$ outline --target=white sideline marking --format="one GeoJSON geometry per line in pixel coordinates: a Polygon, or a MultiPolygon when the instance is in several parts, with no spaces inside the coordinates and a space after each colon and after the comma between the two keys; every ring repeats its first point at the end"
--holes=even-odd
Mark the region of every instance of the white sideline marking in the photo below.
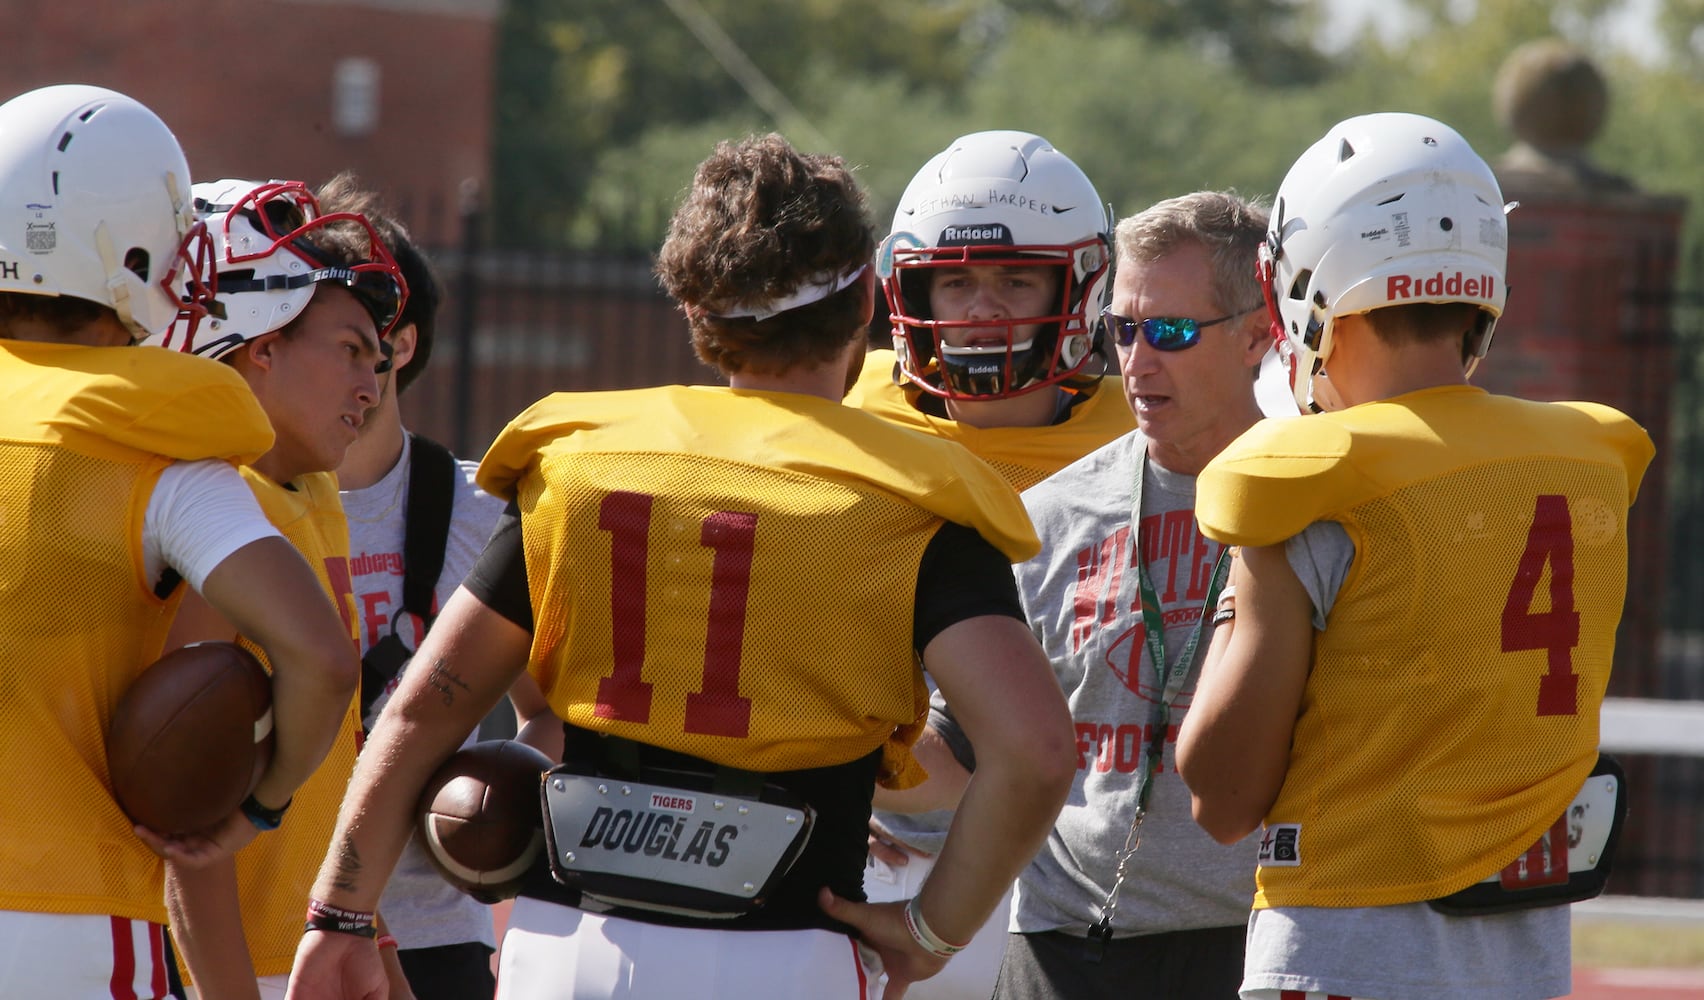
{"type": "Polygon", "coordinates": [[[1572,905],[1572,918],[1578,922],[1632,923],[1697,926],[1704,923],[1704,900],[1673,898],[1606,895],[1572,905]]]}
{"type": "Polygon", "coordinates": [[[1704,987],[1704,970],[1645,968],[1611,968],[1596,970],[1592,976],[1595,985],[1624,989],[1647,990],[1696,990],[1704,987]]]}

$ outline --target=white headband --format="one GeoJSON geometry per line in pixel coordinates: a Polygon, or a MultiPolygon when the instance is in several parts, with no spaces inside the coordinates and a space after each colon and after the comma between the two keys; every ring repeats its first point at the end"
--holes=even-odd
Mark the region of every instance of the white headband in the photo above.
{"type": "Polygon", "coordinates": [[[869,267],[868,263],[843,276],[821,275],[800,285],[792,294],[773,302],[751,305],[736,305],[729,308],[740,311],[722,312],[708,312],[707,314],[719,319],[741,319],[750,318],[761,322],[781,313],[820,301],[848,287],[860,278],[869,267]]]}

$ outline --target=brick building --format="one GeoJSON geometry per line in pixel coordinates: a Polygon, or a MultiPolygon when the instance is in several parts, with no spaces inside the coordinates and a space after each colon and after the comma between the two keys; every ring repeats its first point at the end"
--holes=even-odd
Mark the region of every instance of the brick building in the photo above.
{"type": "Polygon", "coordinates": [[[422,240],[439,245],[454,243],[458,200],[467,183],[484,187],[490,178],[498,14],[502,0],[44,0],[0,0],[0,19],[7,42],[0,64],[0,99],[46,84],[78,82],[111,87],[141,100],[166,120],[186,150],[194,178],[290,178],[319,183],[341,169],[353,169],[405,215],[446,231],[420,231],[422,240]]]}

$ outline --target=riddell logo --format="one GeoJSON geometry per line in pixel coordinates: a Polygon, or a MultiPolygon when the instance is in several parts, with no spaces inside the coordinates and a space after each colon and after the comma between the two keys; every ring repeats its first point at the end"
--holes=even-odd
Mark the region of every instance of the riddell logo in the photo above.
{"type": "Polygon", "coordinates": [[[986,225],[968,226],[947,226],[942,230],[939,245],[946,246],[955,246],[985,244],[1012,244],[1013,240],[1009,230],[1002,224],[995,223],[986,225]]]}
{"type": "Polygon", "coordinates": [[[1429,277],[1402,275],[1390,276],[1387,280],[1387,299],[1432,298],[1466,298],[1489,299],[1494,297],[1495,278],[1487,274],[1467,277],[1459,271],[1447,276],[1441,271],[1429,277]]]}

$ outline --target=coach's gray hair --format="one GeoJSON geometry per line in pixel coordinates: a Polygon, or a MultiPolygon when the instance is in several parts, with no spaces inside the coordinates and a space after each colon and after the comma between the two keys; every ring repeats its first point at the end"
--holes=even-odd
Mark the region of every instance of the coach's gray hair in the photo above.
{"type": "Polygon", "coordinates": [[[1267,232],[1268,212],[1259,201],[1245,198],[1232,191],[1200,191],[1158,202],[1136,215],[1120,220],[1115,229],[1115,258],[1120,267],[1131,261],[1152,262],[1163,258],[1187,243],[1197,243],[1207,248],[1212,266],[1210,289],[1217,304],[1227,313],[1239,313],[1263,305],[1263,294],[1255,274],[1256,251],[1267,232]]]}

